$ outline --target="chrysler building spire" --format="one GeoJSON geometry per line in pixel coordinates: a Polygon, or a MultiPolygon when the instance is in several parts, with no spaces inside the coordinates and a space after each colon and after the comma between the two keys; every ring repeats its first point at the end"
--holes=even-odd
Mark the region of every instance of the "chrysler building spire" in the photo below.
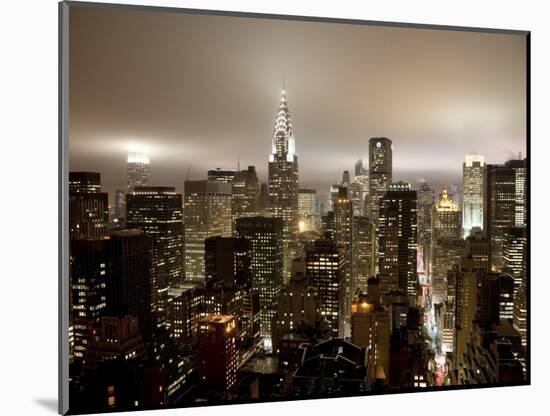
{"type": "Polygon", "coordinates": [[[284,274],[285,282],[289,281],[292,261],[295,253],[295,245],[298,228],[298,159],[295,153],[295,148],[292,124],[285,91],[283,88],[273,131],[272,146],[272,152],[269,157],[268,176],[268,212],[272,217],[281,219],[283,224],[283,250],[284,274]]]}
{"type": "Polygon", "coordinates": [[[294,161],[295,151],[295,146],[292,123],[290,113],[287,102],[286,91],[283,89],[281,93],[281,99],[275,122],[272,144],[272,155],[270,159],[277,157],[285,159],[290,162],[294,161]]]}

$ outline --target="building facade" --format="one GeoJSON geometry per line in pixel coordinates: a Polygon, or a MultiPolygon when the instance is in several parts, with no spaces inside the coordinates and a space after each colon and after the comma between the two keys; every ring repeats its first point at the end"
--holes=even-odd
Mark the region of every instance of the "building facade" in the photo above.
{"type": "Polygon", "coordinates": [[[463,207],[462,211],[463,217],[463,237],[466,238],[474,227],[483,228],[484,196],[485,160],[483,155],[466,155],[463,165],[463,182],[464,188],[463,207]]]}
{"type": "Polygon", "coordinates": [[[377,138],[376,137],[369,140],[369,190],[368,195],[369,199],[367,215],[372,221],[378,221],[379,201],[384,195],[388,191],[389,187],[392,182],[392,158],[393,146],[391,140],[383,137],[377,138]]]}
{"type": "Polygon", "coordinates": [[[251,245],[251,256],[252,290],[259,292],[260,308],[261,335],[266,349],[271,350],[271,324],[277,308],[276,304],[283,286],[283,243],[282,239],[283,233],[283,224],[280,218],[259,217],[237,218],[237,235],[248,240],[251,245]]]}
{"type": "Polygon", "coordinates": [[[184,197],[184,218],[185,236],[184,240],[185,258],[185,279],[196,282],[203,282],[205,278],[204,258],[205,254],[205,240],[210,237],[217,236],[230,237],[232,233],[232,209],[231,198],[232,184],[221,181],[201,180],[189,180],[185,182],[184,197]]]}
{"type": "Polygon", "coordinates": [[[127,194],[126,202],[127,210],[127,228],[140,229],[154,240],[153,261],[154,265],[153,272],[153,285],[155,310],[166,312],[168,293],[168,287],[183,283],[183,231],[182,194],[177,194],[174,187],[134,187],[133,191],[127,194]]]}
{"type": "Polygon", "coordinates": [[[408,184],[398,183],[391,186],[380,200],[380,204],[378,228],[378,257],[381,286],[383,291],[399,290],[411,296],[416,296],[417,286],[417,192],[411,190],[408,184]]]}
{"type": "Polygon", "coordinates": [[[135,148],[130,150],[127,157],[127,192],[132,192],[137,187],[144,187],[150,185],[150,159],[143,149],[139,148],[135,148]]]}
{"type": "Polygon", "coordinates": [[[485,201],[485,220],[484,229],[489,238],[490,249],[489,258],[491,272],[501,272],[504,265],[503,251],[504,233],[511,227],[519,227],[526,226],[527,212],[527,204],[526,159],[521,160],[511,160],[502,165],[487,165],[485,201]]]}
{"type": "Polygon", "coordinates": [[[268,213],[274,218],[281,218],[283,225],[283,238],[284,266],[283,274],[286,282],[290,277],[290,270],[295,251],[296,238],[298,231],[298,159],[296,154],[293,128],[285,92],[283,89],[279,108],[276,118],[272,141],[272,151],[269,157],[268,174],[268,213]]]}
{"type": "Polygon", "coordinates": [[[236,219],[239,218],[259,216],[259,207],[260,187],[256,171],[254,166],[248,166],[248,169],[235,172],[232,183],[232,221],[233,231],[235,231],[236,219]]]}

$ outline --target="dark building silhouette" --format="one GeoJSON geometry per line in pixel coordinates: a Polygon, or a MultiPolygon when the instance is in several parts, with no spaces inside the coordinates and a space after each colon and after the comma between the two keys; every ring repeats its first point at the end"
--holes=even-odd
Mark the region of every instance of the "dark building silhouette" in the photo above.
{"type": "Polygon", "coordinates": [[[97,193],[101,191],[101,177],[100,173],[94,172],[69,172],[69,193],[97,193]]]}
{"type": "Polygon", "coordinates": [[[107,312],[112,315],[123,315],[127,313],[137,317],[139,331],[146,341],[150,341],[157,323],[154,306],[153,278],[154,264],[154,240],[139,230],[122,230],[113,232],[111,237],[107,244],[109,251],[109,261],[112,275],[107,285],[108,292],[107,301],[107,312]]]}
{"type": "Polygon", "coordinates": [[[401,290],[411,296],[416,296],[417,288],[417,217],[416,213],[417,207],[417,191],[411,191],[408,184],[399,183],[390,186],[390,190],[384,194],[380,200],[379,217],[379,232],[378,236],[379,242],[379,268],[381,291],[401,290]]]}
{"type": "Polygon", "coordinates": [[[209,314],[233,315],[237,323],[236,334],[236,345],[239,364],[250,358],[258,349],[260,342],[260,300],[259,291],[252,289],[252,272],[251,268],[252,258],[252,243],[245,238],[225,237],[212,237],[205,240],[205,259],[206,281],[202,289],[204,296],[204,313],[209,314]]]}
{"type": "Polygon", "coordinates": [[[72,239],[96,239],[109,234],[108,194],[101,192],[100,174],[93,172],[69,172],[69,237],[72,239]]]}
{"type": "Polygon", "coordinates": [[[521,160],[511,160],[502,165],[486,165],[485,213],[484,218],[484,229],[489,239],[490,248],[489,259],[490,270],[494,272],[502,271],[504,264],[504,236],[509,227],[521,227],[526,225],[527,215],[527,202],[526,198],[527,192],[527,164],[525,159],[521,160]]]}
{"type": "Polygon", "coordinates": [[[183,233],[182,210],[182,195],[176,193],[174,187],[137,187],[126,196],[127,219],[127,227],[141,230],[153,240],[153,278],[152,282],[153,306],[160,319],[165,319],[167,305],[168,287],[179,284],[183,282],[183,233]]]}
{"type": "Polygon", "coordinates": [[[330,336],[337,337],[344,332],[344,313],[343,309],[344,305],[341,301],[345,293],[343,288],[344,268],[344,261],[335,243],[330,240],[316,240],[306,248],[306,275],[309,283],[317,289],[321,305],[321,316],[327,323],[330,329],[330,336]]]}
{"type": "Polygon", "coordinates": [[[227,315],[208,315],[200,320],[198,326],[197,363],[199,371],[200,383],[209,388],[217,389],[224,393],[236,384],[237,361],[236,336],[236,322],[233,316],[227,315]]]}
{"type": "Polygon", "coordinates": [[[98,329],[96,329],[90,338],[83,365],[86,371],[91,371],[96,369],[99,363],[110,360],[119,360],[123,361],[134,360],[141,360],[146,359],[146,351],[142,336],[140,335],[137,318],[131,315],[127,315],[122,317],[102,317],[98,329]]]}

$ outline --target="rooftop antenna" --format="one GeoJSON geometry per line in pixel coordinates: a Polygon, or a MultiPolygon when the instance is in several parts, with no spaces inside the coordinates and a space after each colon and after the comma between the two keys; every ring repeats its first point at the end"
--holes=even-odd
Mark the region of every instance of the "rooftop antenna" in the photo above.
{"type": "Polygon", "coordinates": [[[188,167],[186,178],[187,181],[189,181],[191,168],[191,164],[189,164],[188,167]]]}
{"type": "Polygon", "coordinates": [[[240,155],[238,158],[237,169],[237,171],[240,171],[240,155]]]}

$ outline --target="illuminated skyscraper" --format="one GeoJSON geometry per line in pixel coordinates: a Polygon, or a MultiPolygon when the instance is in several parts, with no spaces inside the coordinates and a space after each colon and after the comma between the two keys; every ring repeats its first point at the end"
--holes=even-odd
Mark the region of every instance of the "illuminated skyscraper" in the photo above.
{"type": "Polygon", "coordinates": [[[101,177],[100,173],[94,172],[69,172],[69,193],[97,193],[101,192],[101,177]]]}
{"type": "Polygon", "coordinates": [[[370,276],[374,275],[374,262],[377,254],[373,253],[372,234],[372,226],[370,220],[365,216],[354,216],[352,229],[353,235],[353,277],[355,282],[354,285],[356,289],[363,290],[367,290],[367,282],[370,276]]]}
{"type": "Polygon", "coordinates": [[[491,271],[500,272],[503,267],[503,245],[505,231],[511,227],[521,227],[526,225],[527,203],[526,196],[527,188],[526,175],[526,160],[511,160],[502,165],[486,165],[486,189],[485,224],[484,229],[490,240],[490,252],[489,259],[491,271]]]}
{"type": "Polygon", "coordinates": [[[69,172],[69,237],[72,239],[96,239],[108,234],[109,228],[108,193],[101,193],[100,177],[100,173],[90,172],[69,172]]]}
{"type": "Polygon", "coordinates": [[[284,278],[286,282],[290,277],[290,268],[294,256],[296,237],[298,230],[298,159],[296,154],[294,137],[291,119],[285,92],[283,89],[274,129],[272,143],[272,152],[269,157],[269,166],[268,171],[269,189],[268,212],[272,217],[282,219],[283,225],[284,278]]]}
{"type": "Polygon", "coordinates": [[[234,175],[232,185],[232,221],[233,230],[235,230],[236,220],[238,218],[259,216],[259,204],[260,188],[258,179],[255,168],[254,166],[248,166],[248,170],[237,171],[234,175]]]}
{"type": "Polygon", "coordinates": [[[88,239],[76,240],[70,239],[70,259],[69,266],[70,274],[71,296],[72,301],[70,313],[74,336],[74,358],[81,361],[84,357],[87,348],[89,335],[92,329],[99,321],[107,306],[107,282],[113,278],[108,247],[109,240],[105,238],[99,239],[88,239]]]}
{"type": "Polygon", "coordinates": [[[461,213],[458,206],[449,195],[446,187],[444,187],[439,199],[438,203],[434,206],[432,216],[432,237],[435,245],[439,239],[451,238],[449,239],[459,239],[462,237],[461,222],[461,213]]]}
{"type": "Polygon", "coordinates": [[[199,372],[200,383],[209,388],[219,389],[223,392],[227,392],[236,382],[236,378],[238,361],[236,345],[236,321],[234,317],[230,315],[208,315],[199,321],[198,327],[197,360],[197,364],[199,372]]]}
{"type": "Polygon", "coordinates": [[[425,273],[428,280],[431,276],[430,273],[432,238],[432,213],[435,201],[434,192],[424,181],[417,192],[417,206],[418,228],[419,251],[421,255],[420,259],[423,263],[418,265],[425,273]]]}
{"type": "Polygon", "coordinates": [[[513,278],[515,283],[515,291],[518,290],[524,277],[523,274],[525,273],[524,266],[524,257],[527,250],[527,235],[525,227],[512,227],[504,232],[503,251],[503,272],[513,278]]]}
{"type": "Polygon", "coordinates": [[[334,220],[335,240],[340,256],[343,261],[343,267],[340,281],[341,287],[341,300],[344,313],[342,317],[345,323],[347,329],[350,322],[352,298],[355,291],[352,256],[353,258],[353,239],[352,220],[353,216],[352,203],[348,195],[348,188],[344,186],[339,189],[339,194],[334,206],[334,220]]]}
{"type": "Polygon", "coordinates": [[[133,191],[127,194],[127,227],[139,229],[154,240],[153,259],[153,297],[154,311],[166,312],[169,287],[183,283],[183,233],[182,210],[182,195],[176,193],[174,187],[136,187],[133,191]]]}
{"type": "Polygon", "coordinates": [[[378,138],[374,137],[369,140],[369,199],[367,215],[372,221],[378,221],[379,201],[382,198],[392,182],[392,150],[393,148],[391,140],[382,137],[378,138]]]}
{"type": "Polygon", "coordinates": [[[129,151],[127,159],[127,191],[129,192],[133,191],[136,187],[150,186],[150,162],[149,158],[143,149],[139,148],[134,148],[129,151]]]}
{"type": "Polygon", "coordinates": [[[232,213],[231,194],[232,184],[221,181],[197,180],[185,180],[184,199],[185,253],[185,279],[201,283],[205,278],[205,265],[204,261],[205,251],[205,240],[210,237],[217,236],[230,237],[232,228],[232,213]]]}
{"type": "Polygon", "coordinates": [[[317,212],[316,189],[303,188],[299,189],[298,198],[299,226],[299,232],[314,231],[316,230],[317,222],[317,212]]]}
{"type": "Polygon", "coordinates": [[[417,259],[417,192],[410,190],[410,184],[400,182],[391,185],[388,190],[380,200],[379,220],[378,224],[379,232],[378,257],[381,290],[386,291],[399,290],[412,297],[416,296],[417,290],[417,269],[416,265],[417,259]]]}
{"type": "Polygon", "coordinates": [[[341,282],[344,271],[344,263],[334,242],[330,240],[316,240],[306,248],[306,275],[310,284],[317,288],[318,293],[321,304],[321,314],[323,318],[329,326],[331,337],[343,336],[344,332],[343,307],[341,300],[344,294],[343,286],[341,282]]]}
{"type": "Polygon", "coordinates": [[[271,350],[271,324],[277,308],[277,302],[283,283],[283,244],[282,240],[283,230],[282,220],[278,218],[261,217],[237,218],[236,226],[237,236],[250,240],[251,248],[252,289],[258,292],[260,297],[260,308],[261,334],[266,349],[271,350]]]}
{"type": "Polygon", "coordinates": [[[513,327],[521,334],[522,345],[526,347],[528,338],[527,335],[527,303],[528,287],[527,258],[528,254],[527,243],[527,233],[525,228],[512,228],[505,234],[504,249],[504,272],[508,275],[513,277],[515,282],[514,306],[513,317],[513,327]]]}
{"type": "Polygon", "coordinates": [[[483,228],[484,194],[485,160],[483,155],[466,155],[463,165],[463,183],[464,187],[463,210],[463,237],[465,238],[469,235],[472,228],[477,227],[483,228]]]}
{"type": "Polygon", "coordinates": [[[518,331],[521,336],[523,346],[527,346],[527,291],[528,287],[527,260],[528,251],[527,244],[527,231],[525,227],[512,227],[505,232],[503,246],[503,272],[508,276],[514,279],[514,297],[513,326],[518,331]]]}

